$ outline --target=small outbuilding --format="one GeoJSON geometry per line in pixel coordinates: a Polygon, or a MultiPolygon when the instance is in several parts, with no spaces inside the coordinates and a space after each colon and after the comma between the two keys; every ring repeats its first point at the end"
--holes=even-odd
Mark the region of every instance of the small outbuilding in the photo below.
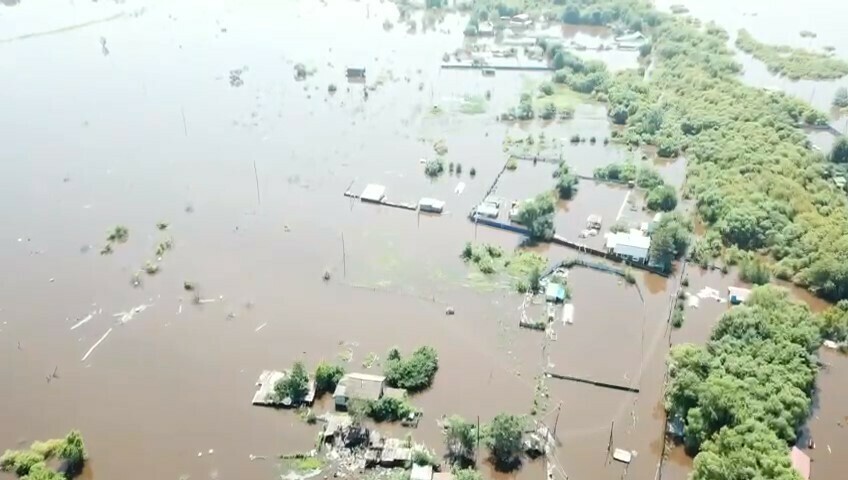
{"type": "Polygon", "coordinates": [[[730,286],[732,287],[728,287],[728,298],[729,302],[733,305],[737,305],[745,302],[750,295],[752,290],[746,288],[734,287],[730,286]]]}
{"type": "Polygon", "coordinates": [[[597,214],[592,214],[587,217],[587,229],[591,229],[600,230],[602,226],[602,216],[597,214]]]}
{"type": "Polygon", "coordinates": [[[382,185],[376,184],[368,184],[363,191],[360,197],[362,201],[367,202],[377,203],[381,203],[385,199],[386,195],[386,187],[382,185]]]}
{"type": "Polygon", "coordinates": [[[489,21],[479,22],[477,32],[479,36],[494,36],[494,24],[489,21]]]}
{"type": "Polygon", "coordinates": [[[648,259],[651,241],[650,237],[645,236],[642,232],[637,229],[631,229],[628,233],[620,232],[607,234],[606,239],[606,248],[608,251],[636,262],[646,263],[648,259]]]}
{"type": "Polygon", "coordinates": [[[566,294],[566,290],[564,286],[558,283],[550,282],[546,287],[545,291],[546,301],[553,303],[559,303],[564,302],[566,294]]]}
{"type": "Polygon", "coordinates": [[[420,211],[424,212],[437,213],[442,213],[445,206],[445,202],[440,200],[425,197],[425,198],[420,199],[418,207],[420,211]]]}
{"type": "Polygon", "coordinates": [[[366,74],[366,69],[363,67],[348,67],[345,75],[349,78],[360,79],[365,78],[366,74]]]}
{"type": "Polygon", "coordinates": [[[484,217],[493,218],[497,218],[499,215],[499,209],[496,205],[489,203],[485,203],[485,202],[476,207],[475,211],[476,215],[484,217]]]}

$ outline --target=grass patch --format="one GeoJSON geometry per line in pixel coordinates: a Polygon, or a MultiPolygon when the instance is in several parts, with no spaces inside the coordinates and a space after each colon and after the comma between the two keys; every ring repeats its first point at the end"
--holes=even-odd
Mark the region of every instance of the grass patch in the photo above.
{"type": "Polygon", "coordinates": [[[498,246],[487,244],[474,244],[467,242],[460,256],[467,263],[474,265],[477,271],[469,275],[472,285],[481,288],[492,290],[500,285],[497,277],[506,277],[519,292],[526,292],[530,284],[538,283],[538,275],[547,266],[547,260],[534,252],[523,250],[508,253],[498,246]]]}
{"type": "Polygon", "coordinates": [[[459,107],[460,113],[472,115],[477,114],[482,114],[487,111],[488,103],[486,99],[483,95],[465,95],[459,107]]]}
{"type": "Polygon", "coordinates": [[[764,62],[770,72],[788,77],[793,80],[802,79],[815,79],[819,80],[840,78],[848,74],[848,62],[828,54],[815,52],[783,45],[771,45],[760,42],[753,38],[750,33],[743,29],[738,32],[736,46],[741,50],[764,62]]]}

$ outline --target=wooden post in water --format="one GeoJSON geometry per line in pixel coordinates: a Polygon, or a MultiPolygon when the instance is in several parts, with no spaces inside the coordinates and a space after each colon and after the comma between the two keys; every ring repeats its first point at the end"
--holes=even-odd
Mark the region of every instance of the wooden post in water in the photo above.
{"type": "Polygon", "coordinates": [[[476,439],[475,460],[475,466],[476,468],[478,458],[480,443],[480,419],[478,414],[477,419],[476,439]]]}
{"type": "Polygon", "coordinates": [[[343,232],[342,232],[341,236],[343,255],[343,275],[346,279],[346,250],[344,236],[343,232]]]}
{"type": "Polygon", "coordinates": [[[558,421],[561,409],[562,404],[561,400],[557,408],[557,412],[553,429],[553,435],[555,441],[556,439],[556,433],[558,421]]]}
{"type": "Polygon", "coordinates": [[[255,174],[255,179],[257,196],[258,204],[261,205],[261,201],[259,185],[258,176],[258,172],[255,159],[253,161],[254,172],[255,174]]]}
{"type": "Polygon", "coordinates": [[[614,421],[612,421],[611,426],[610,432],[610,436],[608,442],[608,449],[607,451],[609,457],[610,452],[611,454],[613,443],[613,439],[614,421]]]}
{"type": "Polygon", "coordinates": [[[181,112],[182,120],[184,128],[184,135],[187,136],[187,127],[185,115],[184,110],[184,109],[181,105],[181,112]]]}

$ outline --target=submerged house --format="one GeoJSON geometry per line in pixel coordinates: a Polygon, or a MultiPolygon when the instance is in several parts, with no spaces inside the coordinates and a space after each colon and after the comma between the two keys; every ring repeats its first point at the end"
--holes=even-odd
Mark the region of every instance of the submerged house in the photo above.
{"type": "Polygon", "coordinates": [[[632,229],[628,232],[607,233],[606,238],[606,248],[608,252],[614,253],[620,256],[635,262],[646,263],[648,259],[651,241],[650,237],[645,236],[639,229],[632,229]]]}
{"type": "Polygon", "coordinates": [[[360,79],[365,78],[366,74],[366,69],[363,67],[348,67],[346,73],[346,77],[354,79],[360,79]]]}
{"type": "Polygon", "coordinates": [[[445,206],[445,202],[440,200],[425,197],[420,199],[418,206],[420,211],[425,212],[438,213],[442,213],[445,206]]]}
{"type": "Polygon", "coordinates": [[[350,400],[377,401],[384,395],[385,377],[376,375],[357,373],[351,373],[343,376],[339,382],[333,394],[334,402],[337,409],[347,409],[350,400]]]}

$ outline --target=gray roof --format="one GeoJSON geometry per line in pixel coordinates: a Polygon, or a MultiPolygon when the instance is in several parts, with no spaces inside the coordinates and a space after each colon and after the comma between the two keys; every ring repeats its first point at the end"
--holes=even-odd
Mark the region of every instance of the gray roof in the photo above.
{"type": "Polygon", "coordinates": [[[344,376],[340,381],[334,393],[334,397],[341,396],[349,398],[367,400],[377,400],[382,396],[385,377],[376,375],[352,373],[344,376]]]}

